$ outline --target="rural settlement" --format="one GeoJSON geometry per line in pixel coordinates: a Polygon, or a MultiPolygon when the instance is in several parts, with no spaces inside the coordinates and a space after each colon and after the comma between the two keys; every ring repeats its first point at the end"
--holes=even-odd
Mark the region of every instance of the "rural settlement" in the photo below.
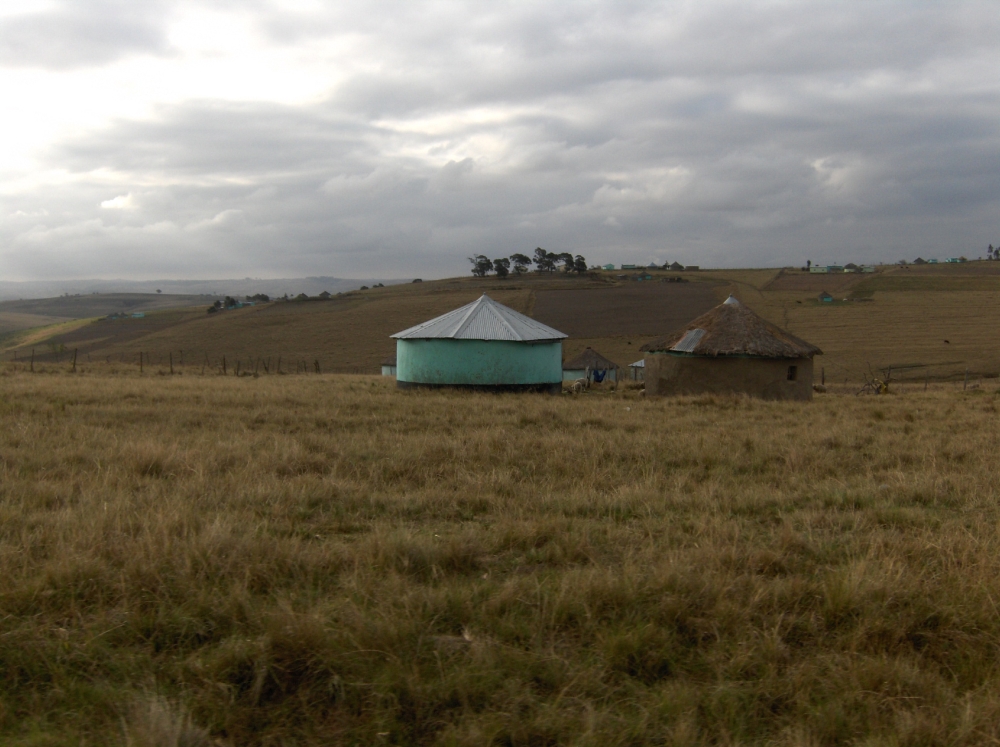
{"type": "MultiPolygon", "coordinates": [[[[618,383],[620,367],[590,347],[570,361],[562,362],[562,340],[568,336],[529,318],[483,295],[477,301],[396,334],[397,352],[391,363],[383,362],[383,375],[396,375],[398,388],[447,386],[499,391],[534,391],[561,392],[563,380],[569,380],[577,393],[592,382],[618,383]]],[[[731,295],[721,304],[693,321],[678,334],[644,345],[643,373],[647,395],[743,394],[766,399],[812,399],[813,357],[822,351],[759,317],[731,295]]]]}

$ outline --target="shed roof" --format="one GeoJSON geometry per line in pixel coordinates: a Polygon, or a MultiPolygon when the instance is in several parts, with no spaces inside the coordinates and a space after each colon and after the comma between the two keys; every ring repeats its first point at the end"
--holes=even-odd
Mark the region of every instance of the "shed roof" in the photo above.
{"type": "Polygon", "coordinates": [[[584,351],[574,358],[564,363],[563,370],[573,370],[590,368],[592,370],[606,370],[620,367],[616,363],[600,354],[588,346],[584,351]]]}
{"type": "Polygon", "coordinates": [[[443,315],[392,335],[395,339],[445,339],[521,341],[525,342],[564,339],[567,335],[515,311],[483,294],[480,298],[473,302],[443,315]]]}
{"type": "Polygon", "coordinates": [[[773,358],[798,358],[811,357],[822,352],[819,348],[796,337],[765,320],[741,303],[732,295],[726,301],[691,322],[684,328],[670,335],[642,346],[641,351],[670,351],[706,356],[723,356],[740,355],[773,358]]]}

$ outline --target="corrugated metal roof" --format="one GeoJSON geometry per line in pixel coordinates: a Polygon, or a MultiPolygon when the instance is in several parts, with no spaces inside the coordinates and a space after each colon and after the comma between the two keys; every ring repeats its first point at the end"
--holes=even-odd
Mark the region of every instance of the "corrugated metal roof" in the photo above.
{"type": "Polygon", "coordinates": [[[640,368],[644,368],[645,359],[642,359],[638,361],[628,365],[630,366],[628,367],[640,368]]]}
{"type": "MultiPolygon", "coordinates": [[[[692,352],[705,334],[707,330],[699,328],[687,331],[679,342],[669,349],[680,352],[692,352]]],[[[728,303],[728,301],[723,303],[728,303]]]]}
{"type": "Polygon", "coordinates": [[[397,339],[449,339],[527,341],[566,339],[567,335],[506,307],[483,294],[479,299],[460,308],[390,336],[397,339]]]}

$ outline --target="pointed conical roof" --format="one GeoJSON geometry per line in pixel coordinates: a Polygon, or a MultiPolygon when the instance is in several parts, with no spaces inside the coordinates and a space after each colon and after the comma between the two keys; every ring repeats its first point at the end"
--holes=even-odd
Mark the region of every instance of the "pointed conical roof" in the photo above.
{"type": "Polygon", "coordinates": [[[804,358],[823,353],[820,349],[794,336],[762,318],[741,303],[732,295],[726,301],[691,322],[684,328],[668,336],[642,346],[641,351],[667,351],[706,356],[726,356],[737,355],[773,358],[804,358]]]}
{"type": "Polygon", "coordinates": [[[564,363],[563,370],[572,370],[589,368],[592,370],[606,370],[620,367],[616,363],[605,357],[588,346],[583,352],[571,360],[564,363]]]}
{"type": "Polygon", "coordinates": [[[397,339],[445,339],[527,341],[556,340],[566,338],[565,334],[538,322],[503,305],[483,294],[479,299],[460,308],[390,336],[397,339]]]}

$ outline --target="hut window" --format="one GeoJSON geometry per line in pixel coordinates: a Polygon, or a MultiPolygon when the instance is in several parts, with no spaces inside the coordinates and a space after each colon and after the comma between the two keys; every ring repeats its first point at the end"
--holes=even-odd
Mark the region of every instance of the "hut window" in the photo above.
{"type": "Polygon", "coordinates": [[[793,365],[788,367],[787,374],[787,381],[797,381],[797,366],[793,365]]]}

